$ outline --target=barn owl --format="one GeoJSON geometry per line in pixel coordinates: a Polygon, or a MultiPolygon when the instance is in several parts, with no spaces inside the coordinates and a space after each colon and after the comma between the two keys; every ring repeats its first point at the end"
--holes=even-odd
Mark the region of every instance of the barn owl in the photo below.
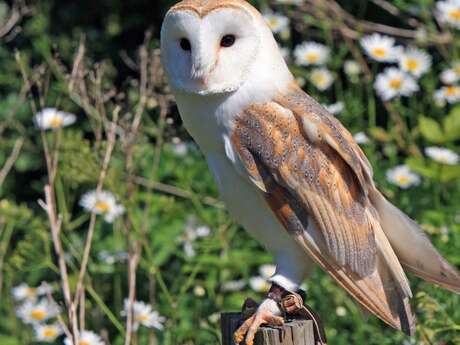
{"type": "MultiPolygon", "coordinates": [[[[408,302],[412,295],[405,270],[454,292],[460,293],[460,275],[440,255],[416,223],[389,202],[376,188],[370,163],[347,130],[318,103],[298,87],[282,56],[272,33],[259,12],[245,0],[184,0],[171,8],[165,17],[161,33],[162,60],[184,124],[205,155],[229,213],[276,258],[276,271],[271,280],[275,291],[295,292],[317,264],[364,307],[389,325],[411,335],[414,330],[415,317],[408,302]]],[[[278,303],[270,295],[234,335],[237,342],[244,340],[250,345],[259,326],[264,323],[278,324],[282,322],[278,303]]]]}

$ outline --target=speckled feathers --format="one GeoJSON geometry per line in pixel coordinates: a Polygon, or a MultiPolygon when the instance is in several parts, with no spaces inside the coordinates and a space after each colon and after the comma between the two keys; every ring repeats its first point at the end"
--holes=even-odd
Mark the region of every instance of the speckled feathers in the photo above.
{"type": "MultiPolygon", "coordinates": [[[[284,190],[284,202],[289,204],[294,211],[289,217],[285,215],[280,218],[288,220],[290,224],[300,224],[294,220],[294,215],[304,219],[312,215],[320,227],[325,238],[329,252],[339,264],[345,266],[361,276],[369,275],[375,268],[375,257],[376,248],[373,230],[367,214],[377,214],[367,198],[367,186],[360,186],[358,176],[342,157],[341,153],[337,151],[324,141],[312,142],[306,134],[302,125],[303,117],[308,116],[308,112],[293,111],[280,105],[291,106],[296,95],[289,94],[271,103],[253,104],[238,115],[232,139],[251,177],[266,193],[267,199],[274,205],[273,199],[281,196],[278,187],[284,190]]],[[[326,127],[339,142],[349,150],[348,156],[357,156],[345,143],[343,136],[336,127],[329,126],[329,115],[313,113],[318,116],[318,128],[326,127]]],[[[279,205],[275,212],[287,212],[285,205],[279,205]]]]}

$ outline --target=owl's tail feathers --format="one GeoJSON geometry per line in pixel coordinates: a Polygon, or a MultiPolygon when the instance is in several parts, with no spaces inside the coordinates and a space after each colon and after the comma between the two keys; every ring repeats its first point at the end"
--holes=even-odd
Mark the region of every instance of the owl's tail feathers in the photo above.
{"type": "Polygon", "coordinates": [[[431,243],[429,239],[420,227],[406,215],[388,201],[385,198],[379,191],[375,190],[370,195],[372,203],[379,213],[382,228],[403,267],[408,271],[423,279],[460,295],[460,273],[446,261],[431,243]]]}
{"type": "Polygon", "coordinates": [[[311,225],[305,233],[296,236],[298,243],[305,248],[306,252],[315,260],[322,269],[330,274],[336,281],[340,285],[352,296],[360,303],[362,307],[378,317],[389,325],[404,332],[409,335],[413,335],[415,330],[415,317],[411,309],[407,293],[402,290],[400,281],[395,272],[388,264],[388,256],[380,250],[378,251],[375,270],[369,275],[365,277],[361,277],[352,272],[348,268],[338,265],[333,258],[330,257],[325,249],[325,245],[316,226],[311,225]]]}

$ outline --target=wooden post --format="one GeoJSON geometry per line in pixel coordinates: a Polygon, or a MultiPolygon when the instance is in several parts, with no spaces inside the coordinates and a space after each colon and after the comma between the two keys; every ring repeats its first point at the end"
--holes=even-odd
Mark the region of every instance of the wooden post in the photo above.
{"type": "MultiPolygon", "coordinates": [[[[313,321],[309,320],[291,320],[293,321],[286,322],[284,326],[279,328],[261,327],[257,333],[255,338],[254,345],[315,345],[314,334],[314,328],[313,321]]],[[[235,345],[233,338],[233,334],[240,325],[240,313],[221,313],[222,345],[235,345]]]]}

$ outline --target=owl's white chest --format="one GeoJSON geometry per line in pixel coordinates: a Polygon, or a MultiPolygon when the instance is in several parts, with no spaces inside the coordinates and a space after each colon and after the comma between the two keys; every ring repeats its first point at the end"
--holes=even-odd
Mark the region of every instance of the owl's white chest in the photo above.
{"type": "Polygon", "coordinates": [[[252,184],[249,180],[240,174],[231,161],[224,153],[211,153],[206,155],[209,167],[215,177],[221,197],[225,203],[229,212],[234,219],[239,223],[268,250],[274,254],[278,255],[287,250],[292,246],[293,241],[286,231],[280,224],[266,203],[256,186],[252,184]]]}

